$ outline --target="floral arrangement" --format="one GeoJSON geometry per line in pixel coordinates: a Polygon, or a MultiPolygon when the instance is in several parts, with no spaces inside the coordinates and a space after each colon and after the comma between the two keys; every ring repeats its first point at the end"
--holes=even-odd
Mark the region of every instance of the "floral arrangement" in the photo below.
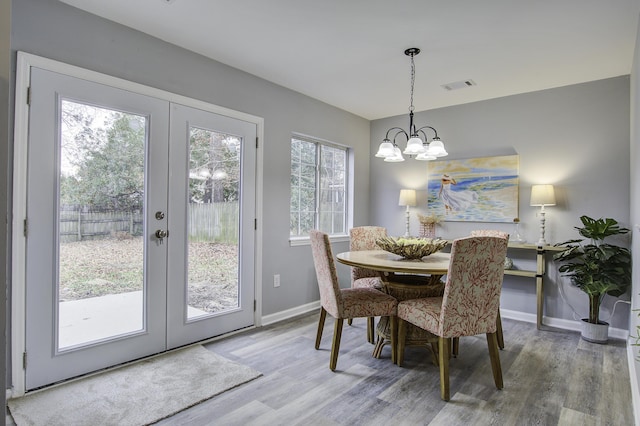
{"type": "Polygon", "coordinates": [[[427,216],[419,214],[418,213],[418,217],[421,224],[436,224],[440,222],[442,219],[434,214],[427,216]]]}
{"type": "Polygon", "coordinates": [[[427,216],[419,214],[418,216],[420,223],[420,232],[419,236],[423,238],[435,238],[435,227],[442,219],[434,214],[427,216]]]}

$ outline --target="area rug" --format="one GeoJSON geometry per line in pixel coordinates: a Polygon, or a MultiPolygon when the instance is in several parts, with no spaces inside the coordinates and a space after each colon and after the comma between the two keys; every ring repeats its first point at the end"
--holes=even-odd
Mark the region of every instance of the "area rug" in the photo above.
{"type": "Polygon", "coordinates": [[[262,373],[222,357],[201,346],[195,346],[155,357],[82,379],[9,400],[8,407],[17,425],[46,426],[62,425],[66,426],[103,425],[146,425],[167,417],[230,389],[259,377],[262,373]]]}

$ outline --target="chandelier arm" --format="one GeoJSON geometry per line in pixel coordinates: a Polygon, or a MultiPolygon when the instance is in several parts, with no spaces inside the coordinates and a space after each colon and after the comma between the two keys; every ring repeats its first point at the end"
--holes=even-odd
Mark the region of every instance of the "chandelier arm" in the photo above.
{"type": "Polygon", "coordinates": [[[417,138],[420,134],[421,134],[423,138],[423,145],[428,145],[428,137],[425,132],[421,129],[418,129],[415,134],[417,138]]]}
{"type": "Polygon", "coordinates": [[[408,141],[409,137],[407,135],[406,131],[399,127],[391,127],[393,128],[388,129],[386,133],[385,139],[389,139],[389,133],[393,130],[398,130],[394,136],[394,145],[395,143],[395,139],[400,133],[404,134],[408,141]]]}
{"type": "Polygon", "coordinates": [[[427,137],[423,129],[427,128],[432,130],[434,132],[436,139],[438,136],[436,129],[430,126],[423,126],[417,130],[417,132],[421,132],[424,135],[425,139],[426,142],[427,138],[427,137]]]}
{"type": "Polygon", "coordinates": [[[396,147],[397,146],[396,139],[398,135],[403,134],[408,142],[409,138],[409,137],[407,134],[403,129],[399,129],[398,133],[397,131],[393,138],[393,143],[396,147]]]}

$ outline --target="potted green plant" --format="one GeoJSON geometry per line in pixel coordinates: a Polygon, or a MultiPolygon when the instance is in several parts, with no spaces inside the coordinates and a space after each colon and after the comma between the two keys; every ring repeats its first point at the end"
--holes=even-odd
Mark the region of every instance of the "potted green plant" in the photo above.
{"type": "Polygon", "coordinates": [[[628,233],[629,229],[620,227],[617,221],[611,218],[601,219],[594,219],[587,216],[580,216],[583,227],[575,227],[581,236],[589,240],[579,239],[570,240],[556,245],[567,248],[554,256],[555,260],[564,262],[559,268],[560,273],[570,278],[572,284],[587,294],[589,301],[589,315],[583,322],[582,338],[596,343],[606,343],[608,336],[608,323],[600,320],[599,315],[601,302],[606,295],[617,297],[625,293],[631,284],[631,254],[627,248],[604,242],[607,237],[628,233]]]}

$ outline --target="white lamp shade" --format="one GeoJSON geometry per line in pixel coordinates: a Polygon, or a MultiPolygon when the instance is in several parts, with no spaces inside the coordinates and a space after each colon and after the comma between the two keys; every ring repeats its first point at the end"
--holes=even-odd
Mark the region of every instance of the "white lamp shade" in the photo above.
{"type": "Polygon", "coordinates": [[[383,160],[386,162],[401,162],[405,161],[405,160],[399,148],[396,146],[393,151],[393,155],[389,156],[388,156],[383,160]]]}
{"type": "Polygon", "coordinates": [[[446,150],[445,150],[443,142],[439,139],[433,139],[429,145],[427,152],[428,154],[429,155],[437,157],[441,157],[449,155],[448,154],[446,150]]]}
{"type": "Polygon", "coordinates": [[[382,142],[379,147],[378,151],[375,155],[375,157],[384,158],[389,157],[387,156],[392,156],[394,152],[394,147],[392,143],[390,142],[382,142]]]}
{"type": "Polygon", "coordinates": [[[554,206],[556,203],[554,189],[553,185],[547,184],[542,185],[533,185],[531,191],[530,206],[554,206]]]}
{"type": "Polygon", "coordinates": [[[436,158],[438,157],[429,154],[428,151],[420,154],[415,157],[416,160],[425,161],[430,161],[438,159],[436,158]]]}
{"type": "Polygon", "coordinates": [[[412,189],[401,189],[399,199],[399,206],[416,206],[416,191],[412,189]]]}
{"type": "Polygon", "coordinates": [[[409,155],[417,155],[422,153],[426,151],[425,147],[424,149],[423,143],[421,139],[417,137],[413,137],[408,140],[406,148],[403,152],[404,154],[409,155]]]}

